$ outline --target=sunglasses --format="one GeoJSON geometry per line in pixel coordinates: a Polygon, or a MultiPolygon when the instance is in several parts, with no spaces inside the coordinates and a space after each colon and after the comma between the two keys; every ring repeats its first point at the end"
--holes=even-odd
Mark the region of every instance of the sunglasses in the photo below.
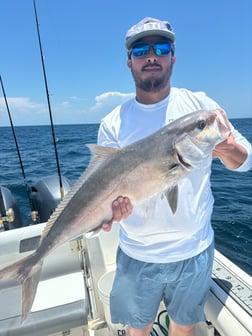
{"type": "Polygon", "coordinates": [[[133,56],[138,58],[143,57],[144,57],[149,53],[151,46],[157,56],[163,56],[168,55],[171,50],[171,43],[167,41],[158,41],[156,42],[150,43],[144,42],[140,42],[133,45],[131,50],[130,51],[133,55],[133,56]]]}

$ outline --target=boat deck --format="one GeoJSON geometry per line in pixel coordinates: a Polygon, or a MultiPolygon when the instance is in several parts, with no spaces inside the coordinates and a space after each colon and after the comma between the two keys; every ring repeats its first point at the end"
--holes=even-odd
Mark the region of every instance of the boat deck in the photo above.
{"type": "MultiPolygon", "coordinates": [[[[125,327],[112,325],[106,312],[108,308],[101,299],[101,290],[99,286],[101,278],[115,269],[115,259],[118,242],[118,227],[115,225],[110,233],[102,232],[95,234],[91,233],[63,245],[52,253],[45,259],[41,278],[31,312],[25,322],[21,324],[21,286],[16,281],[0,281],[0,336],[114,336],[125,335],[125,327]],[[114,333],[108,329],[107,325],[114,329],[114,333]]],[[[216,250],[213,272],[213,280],[210,295],[205,308],[207,322],[196,324],[196,336],[236,336],[252,336],[252,319],[251,315],[252,293],[252,286],[251,277],[236,266],[216,250]]],[[[39,224],[33,226],[2,232],[0,236],[0,262],[1,268],[30,253],[36,248],[40,234],[45,224],[39,224]]],[[[163,331],[155,325],[156,335],[164,336],[163,331]]],[[[166,328],[165,320],[161,320],[161,324],[166,328]]],[[[164,309],[161,303],[160,309],[164,309]]],[[[109,283],[108,288],[113,284],[109,283]]]]}

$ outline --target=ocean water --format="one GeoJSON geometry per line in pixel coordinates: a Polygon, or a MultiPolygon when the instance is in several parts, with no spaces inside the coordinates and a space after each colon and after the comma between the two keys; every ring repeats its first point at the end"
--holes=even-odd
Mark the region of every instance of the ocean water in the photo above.
{"type": "MultiPolygon", "coordinates": [[[[218,160],[214,160],[211,179],[213,192],[215,200],[212,222],[215,232],[216,248],[245,271],[252,275],[252,170],[245,173],[232,172],[224,168],[218,160]]],[[[0,185],[9,188],[15,197],[22,213],[24,223],[28,226],[31,222],[29,203],[25,187],[25,183],[30,187],[44,176],[57,175],[56,163],[51,130],[50,126],[23,126],[14,127],[26,178],[23,177],[11,127],[0,127],[0,185]]],[[[84,145],[88,143],[95,143],[99,124],[85,124],[83,125],[56,125],[55,129],[61,174],[69,179],[73,184],[88,165],[90,158],[89,149],[84,145]]],[[[236,119],[231,120],[233,125],[252,143],[252,118],[236,119]]]]}

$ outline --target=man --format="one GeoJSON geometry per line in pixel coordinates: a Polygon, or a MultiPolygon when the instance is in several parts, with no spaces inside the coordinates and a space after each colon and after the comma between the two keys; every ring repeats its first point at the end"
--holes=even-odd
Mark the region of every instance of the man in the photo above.
{"type": "MultiPolygon", "coordinates": [[[[103,225],[104,230],[109,231],[114,221],[120,221],[120,233],[116,275],[110,298],[110,305],[112,322],[127,324],[127,336],[149,336],[161,300],[164,299],[171,322],[169,336],[194,336],[194,324],[204,319],[204,304],[209,290],[213,258],[213,232],[210,221],[213,205],[213,198],[209,182],[211,170],[210,163],[207,168],[193,172],[179,182],[179,199],[176,214],[172,213],[165,197],[161,194],[133,208],[127,195],[119,195],[112,205],[114,215],[110,222],[103,225]]],[[[219,105],[203,93],[194,93],[184,89],[171,88],[170,78],[175,60],[175,35],[169,22],[146,18],[128,30],[126,37],[126,46],[128,54],[127,63],[135,82],[136,98],[131,100],[116,108],[101,121],[98,137],[98,143],[105,146],[123,147],[154,132],[169,122],[181,116],[200,109],[217,109],[219,105]]],[[[232,133],[227,140],[216,146],[212,156],[220,158],[227,168],[239,171],[245,171],[251,168],[251,145],[232,126],[232,133]]]]}

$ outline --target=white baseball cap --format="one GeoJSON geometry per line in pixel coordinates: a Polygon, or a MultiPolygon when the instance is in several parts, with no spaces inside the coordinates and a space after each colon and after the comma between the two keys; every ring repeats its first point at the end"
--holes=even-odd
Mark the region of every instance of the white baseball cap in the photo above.
{"type": "Polygon", "coordinates": [[[151,36],[155,35],[162,36],[166,38],[171,42],[174,43],[175,39],[175,35],[173,31],[172,27],[168,21],[161,21],[157,19],[149,17],[146,17],[138,23],[130,28],[126,34],[126,41],[125,45],[127,50],[129,51],[130,50],[133,43],[138,40],[146,36],[151,36]]]}

